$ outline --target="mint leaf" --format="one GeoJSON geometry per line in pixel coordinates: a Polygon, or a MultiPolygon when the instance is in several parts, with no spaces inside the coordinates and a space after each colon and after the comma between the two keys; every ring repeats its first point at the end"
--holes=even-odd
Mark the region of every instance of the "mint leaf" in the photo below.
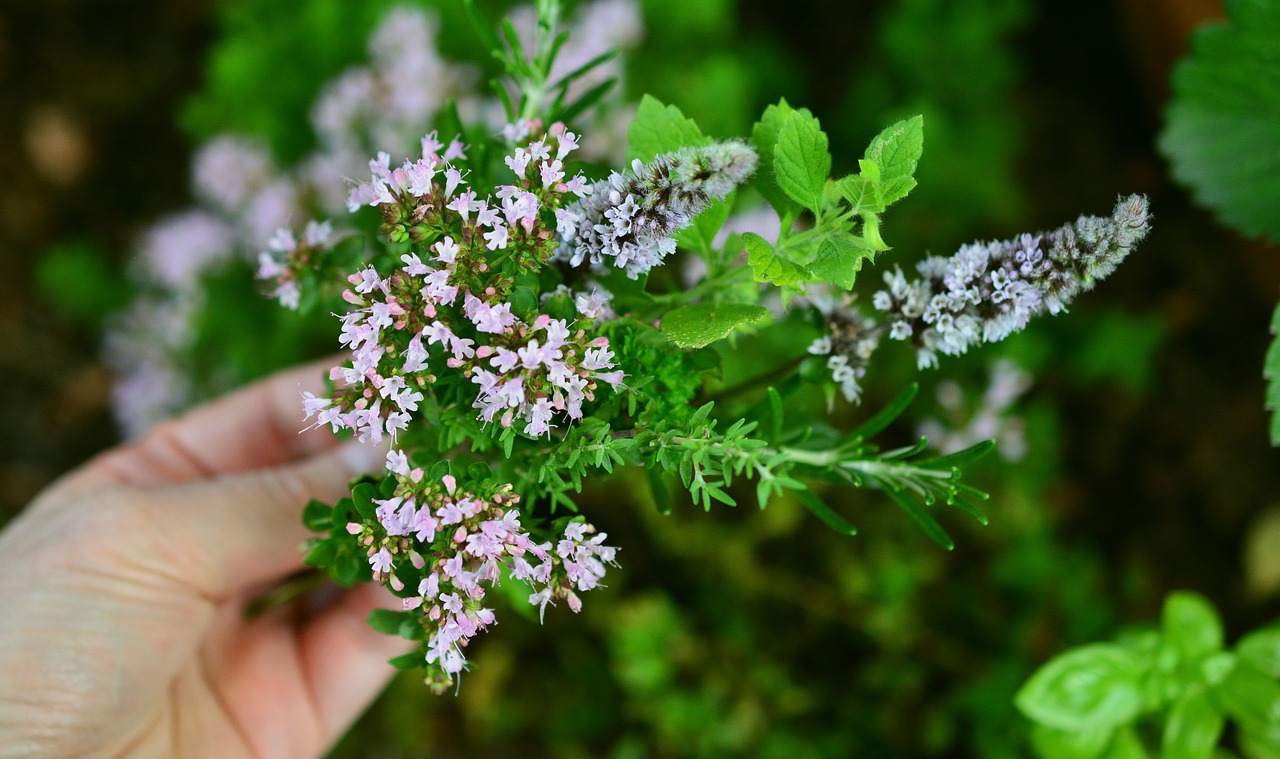
{"type": "Polygon", "coordinates": [[[1222,222],[1255,237],[1265,235],[1280,241],[1280,216],[1274,210],[1280,206],[1280,129],[1280,59],[1276,55],[1276,30],[1280,28],[1280,4],[1266,0],[1236,0],[1225,6],[1231,23],[1203,26],[1191,39],[1191,55],[1178,64],[1172,75],[1173,96],[1165,115],[1165,128],[1159,139],[1159,147],[1170,160],[1175,179],[1189,187],[1199,203],[1215,211],[1222,222]]]}
{"type": "Polygon", "coordinates": [[[1268,381],[1265,399],[1265,405],[1272,413],[1270,432],[1270,438],[1272,446],[1280,446],[1280,304],[1278,304],[1271,323],[1271,331],[1273,338],[1264,361],[1264,376],[1268,381]]]}
{"type": "Polygon", "coordinates": [[[1099,643],[1081,647],[1056,656],[1036,671],[1015,697],[1015,704],[1029,719],[1060,730],[1099,730],[1117,727],[1131,721],[1142,709],[1142,668],[1133,654],[1118,645],[1099,643]]]}
{"type": "Polygon", "coordinates": [[[661,320],[660,329],[674,344],[687,348],[701,348],[726,337],[737,328],[762,322],[770,318],[770,311],[764,307],[746,304],[729,303],[725,304],[698,304],[675,309],[667,313],[661,320]]]}
{"type": "Polygon", "coordinates": [[[793,113],[812,114],[806,109],[793,109],[784,98],[779,104],[768,106],[758,122],[752,128],[751,143],[759,157],[758,167],[752,181],[753,185],[781,216],[795,210],[795,205],[788,195],[779,187],[774,166],[775,150],[780,132],[788,117],[793,113]]]}
{"type": "MultiPolygon", "coordinates": [[[[861,174],[848,176],[838,181],[835,185],[836,191],[848,202],[855,213],[878,213],[884,210],[886,204],[883,197],[878,177],[867,176],[865,171],[861,174]]],[[[874,163],[865,160],[861,163],[866,163],[873,167],[874,163]]]]}
{"type": "Polygon", "coordinates": [[[808,280],[808,273],[805,269],[779,256],[769,242],[755,233],[743,233],[742,238],[748,252],[748,263],[752,268],[754,277],[757,282],[771,283],[780,287],[796,287],[808,280]]]}
{"type": "Polygon", "coordinates": [[[1194,687],[1184,692],[1173,704],[1165,723],[1161,743],[1161,759],[1210,759],[1224,728],[1224,718],[1215,707],[1203,687],[1194,687]]]}
{"type": "Polygon", "coordinates": [[[831,169],[832,159],[828,151],[828,139],[815,117],[801,112],[794,112],[788,115],[779,132],[773,163],[778,185],[790,197],[816,214],[820,212],[825,184],[831,169]]]}
{"type": "Polygon", "coordinates": [[[917,185],[913,175],[923,151],[923,117],[918,115],[889,126],[872,140],[865,153],[865,160],[872,162],[877,166],[880,174],[880,193],[885,207],[906,196],[917,185]]]}
{"type": "Polygon", "coordinates": [[[645,95],[642,99],[635,118],[628,129],[629,144],[627,162],[638,159],[646,163],[658,155],[671,152],[687,146],[708,144],[710,140],[702,134],[695,122],[688,118],[675,106],[667,106],[651,96],[645,95]]]}
{"type": "Polygon", "coordinates": [[[844,236],[833,236],[825,239],[820,245],[816,261],[809,267],[809,271],[815,278],[848,290],[852,288],[864,261],[875,254],[872,250],[858,244],[857,239],[844,236]]]}

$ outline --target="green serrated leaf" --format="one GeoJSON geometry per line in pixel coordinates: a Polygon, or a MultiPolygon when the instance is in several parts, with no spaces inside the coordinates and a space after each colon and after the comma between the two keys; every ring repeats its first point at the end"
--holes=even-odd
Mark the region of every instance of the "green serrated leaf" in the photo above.
{"type": "Polygon", "coordinates": [[[797,287],[808,280],[809,274],[807,270],[779,256],[769,242],[755,233],[744,233],[742,238],[748,252],[748,263],[752,268],[754,277],[757,282],[771,283],[779,287],[797,287]]]}
{"type": "Polygon", "coordinates": [[[1132,653],[1117,644],[1099,643],[1080,647],[1054,657],[1034,673],[1014,697],[1017,708],[1034,721],[1061,730],[1103,730],[1124,725],[1136,717],[1142,708],[1142,668],[1132,653]]]}
{"type": "Polygon", "coordinates": [[[882,196],[878,179],[874,179],[866,176],[864,171],[864,175],[852,175],[844,178],[835,183],[835,189],[849,204],[855,213],[878,213],[883,211],[886,205],[882,196]]]}
{"type": "Polygon", "coordinates": [[[874,255],[873,251],[859,244],[860,240],[846,236],[831,236],[823,240],[819,248],[816,260],[809,268],[810,273],[819,280],[832,284],[847,290],[851,289],[864,261],[874,255]]]}
{"type": "Polygon", "coordinates": [[[1173,96],[1165,113],[1165,128],[1159,139],[1160,148],[1170,160],[1175,178],[1190,187],[1198,202],[1215,211],[1222,221],[1253,237],[1265,235],[1280,241],[1280,153],[1280,63],[1276,48],[1276,37],[1280,24],[1280,5],[1270,0],[1237,0],[1225,4],[1230,23],[1207,25],[1196,32],[1191,41],[1191,54],[1172,71],[1173,96]]]}
{"type": "Polygon", "coordinates": [[[918,115],[889,126],[872,140],[865,154],[865,159],[874,163],[878,167],[880,195],[885,207],[906,196],[916,183],[913,176],[923,150],[923,116],[918,115]]]}
{"type": "Polygon", "coordinates": [[[802,206],[817,214],[821,212],[824,187],[831,169],[832,159],[828,149],[828,139],[815,116],[794,112],[787,116],[779,132],[773,162],[777,183],[784,192],[802,206]]]}
{"type": "Polygon", "coordinates": [[[646,163],[661,154],[672,152],[686,146],[707,144],[710,140],[703,136],[695,122],[685,116],[677,107],[665,105],[652,96],[646,95],[642,98],[635,118],[628,129],[629,144],[627,162],[638,159],[646,163]]]}
{"type": "MultiPolygon", "coordinates": [[[[758,122],[752,128],[751,143],[759,157],[758,167],[751,183],[781,216],[796,212],[797,207],[790,198],[778,185],[774,167],[774,157],[779,133],[788,116],[796,111],[783,99],[779,104],[768,106],[758,122]]],[[[806,109],[799,109],[801,113],[810,114],[806,109]]]]}

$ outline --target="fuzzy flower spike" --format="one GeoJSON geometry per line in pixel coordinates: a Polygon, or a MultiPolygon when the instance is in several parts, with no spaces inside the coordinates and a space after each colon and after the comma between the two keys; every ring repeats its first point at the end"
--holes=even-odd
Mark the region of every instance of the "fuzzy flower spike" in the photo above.
{"type": "Polygon", "coordinates": [[[703,146],[683,148],[673,153],[660,155],[645,165],[636,159],[627,173],[616,172],[593,186],[590,195],[569,208],[576,220],[576,226],[560,229],[564,244],[560,252],[574,267],[586,262],[600,266],[607,257],[633,279],[662,263],[676,248],[675,234],[689,225],[695,217],[714,202],[722,199],[751,176],[757,163],[756,153],[742,141],[730,140],[703,146]]]}
{"type": "Polygon", "coordinates": [[[1079,293],[1087,291],[1113,270],[1150,231],[1149,200],[1136,194],[1118,201],[1110,217],[1080,216],[1075,222],[1038,235],[1024,234],[1012,240],[967,244],[950,257],[930,256],[916,265],[921,277],[910,281],[898,267],[884,275],[887,288],[875,293],[872,304],[884,317],[883,323],[865,314],[850,301],[838,303],[814,301],[828,328],[828,335],[814,341],[808,352],[827,358],[832,377],[848,401],[856,401],[860,392],[859,380],[882,337],[914,344],[920,369],[937,367],[937,354],[960,355],[978,343],[997,342],[1024,328],[1031,318],[1042,313],[1060,314],[1079,293]]]}

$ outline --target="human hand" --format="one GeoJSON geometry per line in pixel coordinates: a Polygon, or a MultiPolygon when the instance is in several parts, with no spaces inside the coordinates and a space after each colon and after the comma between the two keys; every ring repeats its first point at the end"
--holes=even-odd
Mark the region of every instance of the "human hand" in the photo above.
{"type": "Polygon", "coordinates": [[[365,585],[326,603],[277,609],[250,621],[241,613],[246,601],[301,565],[298,545],[307,538],[299,511],[311,496],[332,502],[346,494],[348,480],[381,460],[372,448],[339,443],[326,431],[299,432],[299,387],[316,390],[321,371],[313,367],[283,373],[158,427],[141,441],[107,452],[44,491],[0,536],[0,757],[174,756],[245,757],[311,757],[320,755],[381,689],[392,671],[385,659],[403,652],[403,642],[372,632],[363,621],[369,610],[394,600],[379,586],[365,585]]]}

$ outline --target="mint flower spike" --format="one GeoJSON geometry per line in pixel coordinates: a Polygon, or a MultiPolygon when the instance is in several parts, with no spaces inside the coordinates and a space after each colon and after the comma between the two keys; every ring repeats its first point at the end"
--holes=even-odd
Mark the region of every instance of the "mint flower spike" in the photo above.
{"type": "Polygon", "coordinates": [[[1037,236],[1026,234],[1012,240],[967,244],[949,258],[929,257],[916,266],[922,277],[909,282],[899,268],[884,275],[888,289],[876,292],[872,305],[889,320],[888,338],[913,341],[917,349],[917,362],[920,369],[937,366],[937,353],[959,355],[978,342],[996,342],[1025,327],[1030,318],[1046,311],[1053,314],[1061,313],[1078,294],[1088,290],[1110,273],[1150,231],[1149,200],[1138,194],[1119,200],[1110,217],[1081,216],[1076,222],[1037,236]]]}
{"type": "Polygon", "coordinates": [[[753,174],[757,161],[757,154],[742,141],[730,140],[704,146],[686,147],[674,152],[658,156],[645,165],[636,159],[627,173],[615,173],[593,185],[591,194],[568,209],[578,219],[577,226],[562,230],[562,245],[559,255],[575,267],[587,262],[601,266],[607,257],[633,280],[660,263],[676,249],[675,234],[689,225],[696,216],[716,201],[724,198],[753,174]]]}

